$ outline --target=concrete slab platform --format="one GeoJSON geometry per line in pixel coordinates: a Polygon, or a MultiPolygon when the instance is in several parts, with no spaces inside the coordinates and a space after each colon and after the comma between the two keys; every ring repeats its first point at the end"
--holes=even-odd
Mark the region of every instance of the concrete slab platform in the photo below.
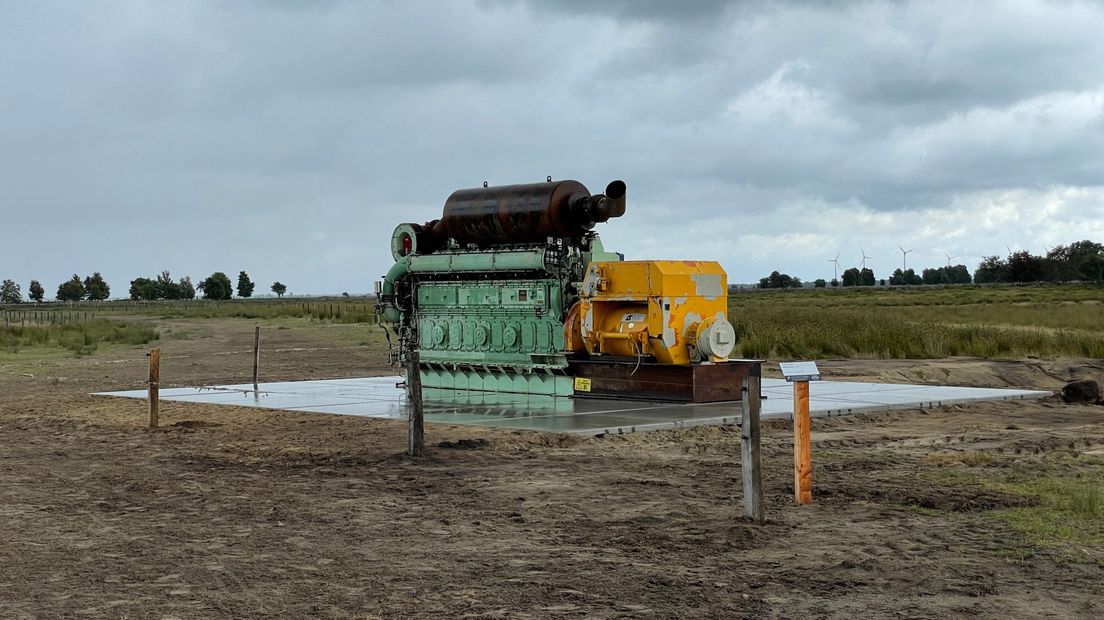
{"type": "MultiPolygon", "coordinates": [[[[426,422],[584,435],[615,434],[706,425],[721,425],[739,423],[740,403],[687,404],[589,398],[571,398],[427,389],[423,392],[426,422]]],[[[161,400],[394,419],[406,419],[407,409],[404,390],[398,386],[401,376],[263,383],[255,394],[252,384],[161,389],[161,400]]],[[[813,416],[843,415],[900,409],[931,408],[950,404],[984,401],[1038,399],[1052,394],[1045,391],[831,381],[819,381],[810,384],[810,409],[813,416]]],[[[792,385],[779,379],[763,379],[762,419],[792,419],[792,385]]],[[[145,399],[144,390],[99,393],[95,395],[145,399]]]]}

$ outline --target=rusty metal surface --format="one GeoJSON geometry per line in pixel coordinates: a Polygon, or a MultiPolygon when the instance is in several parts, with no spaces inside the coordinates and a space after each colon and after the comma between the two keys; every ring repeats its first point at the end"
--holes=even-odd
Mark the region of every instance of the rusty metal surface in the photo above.
{"type": "Polygon", "coordinates": [[[740,385],[745,376],[761,376],[761,362],[754,360],[734,360],[713,364],[677,365],[650,363],[638,363],[634,360],[572,360],[569,364],[568,375],[591,379],[591,394],[598,396],[639,399],[653,399],[678,402],[705,403],[741,400],[740,385]]]}
{"type": "Polygon", "coordinates": [[[446,201],[441,219],[432,228],[434,236],[441,238],[451,238],[463,244],[489,245],[540,242],[550,237],[563,238],[579,238],[598,223],[625,214],[625,184],[619,180],[609,184],[609,190],[615,194],[610,198],[602,194],[592,196],[585,186],[573,179],[541,183],[462,189],[454,192],[446,201]]]}

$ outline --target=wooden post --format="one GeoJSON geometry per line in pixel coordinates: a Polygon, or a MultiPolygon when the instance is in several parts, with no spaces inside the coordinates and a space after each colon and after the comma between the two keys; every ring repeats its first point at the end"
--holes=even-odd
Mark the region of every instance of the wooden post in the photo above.
{"type": "Polygon", "coordinates": [[[407,367],[407,385],[409,410],[408,433],[408,455],[414,457],[423,456],[425,452],[424,439],[424,416],[418,352],[414,350],[408,354],[407,367]]]}
{"type": "Polygon", "coordinates": [[[794,381],[794,388],[794,478],[795,502],[799,505],[809,504],[812,500],[812,469],[811,424],[809,406],[809,381],[794,381]]]}
{"type": "Polygon", "coordinates": [[[741,471],[742,475],[744,515],[759,523],[765,520],[765,509],[763,501],[761,473],[760,440],[761,377],[756,376],[748,376],[743,379],[742,391],[741,444],[741,471]]]}
{"type": "Polygon", "coordinates": [[[259,325],[255,327],[255,332],[253,358],[252,377],[255,396],[257,396],[259,392],[258,377],[259,369],[260,347],[260,327],[259,325]]]}
{"type": "Polygon", "coordinates": [[[148,355],[150,359],[149,370],[148,390],[149,408],[149,429],[157,428],[159,423],[159,370],[160,348],[152,348],[148,355]]]}

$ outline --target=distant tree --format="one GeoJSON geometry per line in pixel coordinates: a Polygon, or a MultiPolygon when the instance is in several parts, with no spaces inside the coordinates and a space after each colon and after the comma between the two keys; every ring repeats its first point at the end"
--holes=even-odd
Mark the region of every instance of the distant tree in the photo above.
{"type": "Polygon", "coordinates": [[[56,297],[59,301],[78,301],[84,298],[86,293],[84,285],[78,275],[74,274],[71,279],[59,285],[56,297]]]}
{"type": "Polygon", "coordinates": [[[781,273],[777,271],[773,271],[768,277],[761,278],[759,282],[759,288],[772,288],[798,288],[802,286],[800,279],[781,273]]]}
{"type": "Polygon", "coordinates": [[[889,285],[919,285],[924,284],[924,279],[917,275],[913,269],[902,270],[898,267],[891,275],[889,279],[889,285]]]}
{"type": "Polygon", "coordinates": [[[37,303],[41,303],[44,299],[45,291],[40,282],[36,280],[31,280],[28,289],[29,298],[37,303]]]}
{"type": "Polygon", "coordinates": [[[910,268],[903,272],[903,276],[905,284],[910,285],[919,285],[923,284],[922,276],[917,275],[914,270],[910,268]]]}
{"type": "Polygon", "coordinates": [[[20,285],[9,279],[5,279],[0,285],[0,303],[11,304],[23,303],[20,285]]]}
{"type": "Polygon", "coordinates": [[[831,287],[836,287],[840,286],[840,283],[838,279],[834,278],[830,283],[831,287]]]}
{"type": "Polygon", "coordinates": [[[131,281],[129,291],[129,295],[132,300],[140,300],[151,301],[160,298],[160,291],[157,282],[148,278],[140,277],[131,281]]]}
{"type": "Polygon", "coordinates": [[[186,300],[191,300],[195,298],[196,294],[196,290],[189,276],[185,276],[180,279],[178,284],[180,292],[180,298],[186,300]]]}
{"type": "Polygon", "coordinates": [[[844,287],[857,286],[860,282],[860,269],[852,267],[844,271],[842,278],[842,284],[844,287]]]}
{"type": "Polygon", "coordinates": [[[925,268],[922,272],[922,282],[926,285],[934,285],[944,283],[943,280],[946,276],[945,268],[925,268]]]}
{"type": "Polygon", "coordinates": [[[1081,275],[1084,280],[1100,281],[1104,280],[1104,254],[1084,258],[1080,266],[1081,275]]]}
{"type": "Polygon", "coordinates": [[[1075,263],[1073,250],[1069,246],[1063,245],[1058,245],[1048,251],[1046,258],[1048,265],[1049,275],[1055,280],[1060,281],[1081,280],[1079,272],[1075,263]]]}
{"type": "Polygon", "coordinates": [[[870,268],[864,268],[860,271],[858,284],[864,286],[874,286],[876,281],[874,273],[870,268]]]}
{"type": "Polygon", "coordinates": [[[823,279],[816,279],[814,282],[814,287],[817,288],[826,288],[827,284],[827,282],[823,279]]]}
{"type": "Polygon", "coordinates": [[[1068,246],[1060,245],[1050,250],[1045,258],[1050,268],[1053,279],[1062,281],[1077,280],[1099,280],[1104,279],[1104,245],[1087,240],[1072,243],[1068,246]]]}
{"type": "Polygon", "coordinates": [[[1006,282],[1008,281],[1008,267],[1006,262],[997,256],[984,257],[974,273],[974,281],[979,284],[1006,282]]]}
{"type": "Polygon", "coordinates": [[[969,284],[972,282],[970,273],[967,267],[963,264],[960,264],[946,268],[947,278],[951,284],[969,284]]]}
{"type": "Polygon", "coordinates": [[[183,298],[183,292],[180,284],[173,280],[169,271],[165,270],[158,275],[155,282],[158,292],[158,297],[167,300],[177,300],[183,298]]]}
{"type": "Polygon", "coordinates": [[[1010,282],[1018,282],[1022,283],[1043,281],[1047,279],[1047,264],[1043,257],[1033,255],[1026,251],[1020,251],[1010,255],[1007,262],[1008,270],[1008,278],[1010,282]]]}
{"type": "Polygon", "coordinates": [[[248,298],[252,296],[255,286],[245,271],[240,271],[239,273],[237,285],[237,295],[241,298],[248,298]]]}
{"type": "Polygon", "coordinates": [[[286,292],[287,286],[276,280],[271,286],[271,291],[279,297],[282,298],[286,292]]]}
{"type": "Polygon", "coordinates": [[[921,282],[926,285],[951,284],[967,284],[971,282],[971,277],[969,272],[965,265],[959,265],[935,268],[925,268],[922,273],[921,282]]]}
{"type": "Polygon", "coordinates": [[[94,272],[92,276],[89,276],[84,279],[83,284],[85,291],[85,296],[92,301],[100,301],[107,300],[110,295],[110,288],[99,272],[94,272]]]}
{"type": "Polygon", "coordinates": [[[227,275],[222,272],[215,272],[200,283],[197,287],[202,292],[205,299],[220,300],[228,300],[232,297],[233,291],[232,283],[227,275]]]}

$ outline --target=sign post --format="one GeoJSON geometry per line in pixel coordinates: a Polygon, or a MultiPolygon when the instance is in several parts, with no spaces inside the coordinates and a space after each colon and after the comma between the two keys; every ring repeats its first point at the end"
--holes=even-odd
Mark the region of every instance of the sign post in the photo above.
{"type": "Polygon", "coordinates": [[[424,413],[422,395],[422,389],[420,373],[419,354],[417,348],[412,348],[407,354],[407,364],[408,416],[408,445],[407,454],[412,457],[420,457],[425,455],[424,434],[424,413]]]}
{"type": "Polygon", "coordinates": [[[760,444],[761,372],[757,361],[756,368],[753,375],[746,376],[742,382],[742,413],[740,426],[741,430],[741,467],[743,490],[744,515],[756,522],[763,522],[765,518],[765,510],[762,490],[760,444]]]}
{"type": "Polygon", "coordinates": [[[159,423],[159,372],[160,348],[154,348],[146,355],[149,359],[148,390],[149,416],[149,428],[154,429],[158,427],[159,423]]]}
{"type": "Polygon", "coordinates": [[[254,339],[253,362],[252,376],[255,398],[259,396],[258,374],[259,372],[260,345],[260,326],[255,326],[254,339]]]}
{"type": "Polygon", "coordinates": [[[783,362],[779,365],[786,380],[793,383],[794,401],[793,419],[794,425],[794,482],[795,504],[804,505],[812,503],[812,468],[811,423],[809,405],[809,382],[822,380],[815,362],[783,362]]]}

